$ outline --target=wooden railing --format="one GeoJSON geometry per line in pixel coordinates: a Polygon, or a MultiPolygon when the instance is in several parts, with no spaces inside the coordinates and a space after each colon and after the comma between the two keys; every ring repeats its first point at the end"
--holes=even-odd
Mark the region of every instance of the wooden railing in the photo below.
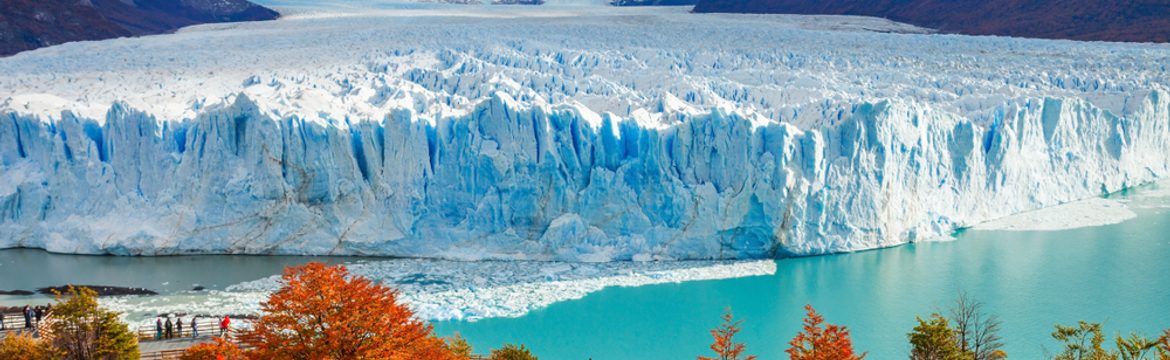
{"type": "MultiPolygon", "coordinates": [[[[220,334],[219,319],[213,318],[205,318],[198,322],[198,332],[200,337],[211,336],[217,336],[220,334]]],[[[136,333],[140,342],[145,341],[167,340],[164,338],[158,340],[156,325],[152,323],[150,324],[142,324],[137,328],[136,333]]],[[[189,337],[193,335],[192,327],[185,326],[191,322],[186,321],[181,333],[178,331],[177,326],[171,326],[174,329],[173,338],[178,338],[189,337]]],[[[165,326],[162,334],[165,336],[165,326]]]]}
{"type": "Polygon", "coordinates": [[[185,351],[187,349],[176,349],[172,350],[160,351],[158,352],[142,353],[139,358],[141,360],[170,360],[179,359],[185,351]]]}
{"type": "MultiPolygon", "coordinates": [[[[19,313],[5,313],[5,329],[0,331],[0,335],[6,335],[12,333],[18,333],[26,330],[23,315],[19,313]]],[[[213,318],[207,318],[198,324],[199,338],[211,342],[212,337],[219,336],[219,319],[213,318]]],[[[169,350],[140,353],[140,360],[174,360],[179,359],[186,349],[173,349],[169,350]]],[[[135,332],[140,342],[160,341],[156,337],[156,329],[155,324],[141,324],[135,332]]],[[[50,335],[51,318],[46,314],[39,323],[34,323],[36,336],[43,337],[50,335]]],[[[185,336],[191,337],[192,333],[190,326],[184,326],[182,334],[175,332],[173,339],[179,339],[185,336]]],[[[243,330],[237,329],[229,329],[228,339],[238,339],[243,330]]],[[[472,354],[469,360],[489,360],[489,355],[472,354]]],[[[177,326],[172,328],[177,330],[177,326]]]]}
{"type": "MultiPolygon", "coordinates": [[[[24,329],[26,323],[23,314],[19,312],[12,313],[4,313],[5,321],[4,319],[5,331],[14,331],[24,329]]],[[[34,322],[35,324],[35,317],[34,322]]]]}
{"type": "Polygon", "coordinates": [[[24,317],[22,313],[17,312],[15,313],[4,313],[5,318],[4,325],[4,329],[0,333],[0,338],[9,334],[23,333],[26,331],[33,331],[34,335],[39,337],[44,336],[48,333],[50,323],[51,323],[49,314],[45,313],[39,323],[33,317],[33,330],[29,330],[25,328],[26,324],[24,317]]]}
{"type": "MultiPolygon", "coordinates": [[[[178,349],[176,350],[169,350],[165,351],[141,354],[139,360],[175,360],[180,358],[186,349],[178,349]]],[[[473,355],[469,356],[469,360],[488,360],[491,358],[487,355],[473,355]]]]}

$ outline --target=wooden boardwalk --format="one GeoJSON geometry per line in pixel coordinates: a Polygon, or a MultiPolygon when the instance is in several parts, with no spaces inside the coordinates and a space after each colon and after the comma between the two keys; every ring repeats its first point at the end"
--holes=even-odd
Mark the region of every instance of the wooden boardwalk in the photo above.
{"type": "Polygon", "coordinates": [[[202,335],[199,337],[192,337],[178,338],[154,341],[139,341],[140,360],[154,359],[178,359],[186,349],[197,344],[212,341],[213,335],[202,335]]]}
{"type": "MultiPolygon", "coordinates": [[[[220,334],[218,318],[210,317],[199,317],[198,337],[193,335],[192,329],[188,326],[184,327],[182,332],[176,332],[174,337],[167,339],[159,339],[156,327],[154,323],[141,325],[136,331],[139,341],[139,349],[142,360],[149,360],[178,359],[185,349],[200,343],[212,342],[214,338],[220,334]]],[[[239,330],[231,329],[228,335],[230,339],[237,338],[239,330]]],[[[184,324],[190,324],[190,318],[186,318],[184,324]]]]}
{"type": "MultiPolygon", "coordinates": [[[[212,342],[214,338],[220,334],[219,319],[210,317],[201,319],[198,329],[199,336],[194,336],[189,326],[184,327],[183,332],[169,339],[158,339],[155,324],[144,324],[135,330],[139,341],[140,360],[178,360],[186,349],[199,343],[212,342]]],[[[37,338],[48,333],[47,327],[51,321],[49,317],[44,318],[31,329],[26,329],[23,315],[19,313],[5,313],[4,329],[0,331],[0,339],[12,335],[17,335],[30,332],[37,338]]],[[[234,339],[238,339],[241,329],[231,329],[228,334],[229,338],[238,344],[234,339]]],[[[471,356],[470,360],[486,360],[489,356],[476,354],[471,356]]],[[[185,323],[189,324],[189,317],[185,323]]]]}
{"type": "Polygon", "coordinates": [[[35,317],[33,320],[33,328],[26,328],[26,323],[23,314],[19,312],[13,312],[9,313],[4,313],[4,317],[5,317],[3,330],[0,330],[0,339],[10,335],[17,335],[31,332],[34,337],[39,337],[42,330],[46,328],[49,322],[47,317],[42,319],[40,323],[36,322],[35,317]]]}
{"type": "MultiPolygon", "coordinates": [[[[136,331],[139,342],[139,351],[142,359],[151,360],[178,359],[185,349],[200,343],[212,341],[214,336],[219,335],[218,318],[205,318],[199,326],[199,337],[194,337],[190,327],[185,327],[183,332],[170,339],[157,339],[154,325],[142,326],[136,331]]],[[[46,316],[40,323],[34,323],[32,328],[25,328],[24,314],[17,313],[5,313],[4,329],[0,331],[0,338],[28,333],[38,338],[48,335],[47,328],[52,319],[46,316]]],[[[238,330],[233,330],[229,336],[233,336],[238,330]]]]}

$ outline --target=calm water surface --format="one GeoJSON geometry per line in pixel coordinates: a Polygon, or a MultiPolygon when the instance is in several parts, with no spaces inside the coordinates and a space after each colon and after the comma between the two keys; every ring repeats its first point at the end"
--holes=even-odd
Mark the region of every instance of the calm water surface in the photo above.
{"type": "Polygon", "coordinates": [[[1170,219],[1170,214],[1158,209],[1137,210],[1140,217],[1117,225],[1052,232],[1007,232],[967,231],[951,242],[914,244],[890,249],[849,254],[779,260],[776,275],[758,277],[629,288],[610,288],[575,301],[560,303],[516,319],[489,319],[472,323],[448,322],[436,324],[440,334],[462,333],[477,350],[512,342],[527,344],[543,359],[690,359],[707,354],[711,338],[707,331],[718,324],[722,310],[729,305],[744,324],[739,339],[747,343],[748,352],[764,359],[786,359],[786,342],[799,331],[805,303],[814,305],[830,322],[850,327],[857,349],[871,352],[868,359],[906,359],[909,351],[905,335],[916,324],[915,317],[948,310],[958,291],[963,290],[985,303],[987,310],[1003,319],[1003,333],[1010,358],[1041,359],[1046,348],[1057,348],[1049,336],[1055,323],[1072,324],[1081,319],[1104,323],[1112,347],[1112,333],[1135,331],[1151,335],[1170,327],[1170,219]]]}
{"type": "MultiPolygon", "coordinates": [[[[858,349],[870,352],[869,359],[900,359],[909,354],[904,334],[915,325],[915,316],[946,311],[961,289],[986,303],[987,310],[1003,318],[1003,333],[1011,359],[1041,359],[1044,347],[1055,348],[1049,336],[1055,323],[1070,324],[1082,319],[1104,323],[1109,334],[1134,330],[1148,334],[1170,327],[1170,243],[1170,212],[1158,205],[1136,209],[1140,217],[1116,225],[1052,232],[1009,232],[967,231],[951,242],[914,244],[890,249],[850,254],[779,260],[776,275],[725,280],[607,289],[578,300],[555,304],[519,318],[436,323],[437,332],[446,335],[459,331],[481,352],[511,342],[527,344],[542,359],[689,359],[708,353],[709,329],[717,325],[722,310],[729,306],[744,323],[739,339],[747,343],[749,352],[765,359],[783,359],[786,342],[799,330],[803,304],[813,304],[830,322],[849,326],[858,349]]],[[[213,289],[278,273],[283,266],[311,261],[345,262],[358,258],[318,257],[192,256],[142,258],[55,255],[33,250],[4,250],[0,252],[0,290],[25,289],[69,283],[147,287],[168,294],[201,285],[213,289]]],[[[40,298],[0,296],[0,305],[24,304],[40,298]]]]}

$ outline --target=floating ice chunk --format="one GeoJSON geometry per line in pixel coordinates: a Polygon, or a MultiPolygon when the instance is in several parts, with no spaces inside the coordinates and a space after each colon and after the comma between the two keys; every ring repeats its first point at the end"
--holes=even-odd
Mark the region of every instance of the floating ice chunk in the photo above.
{"type": "Polygon", "coordinates": [[[1042,209],[1009,216],[974,226],[974,230],[1025,231],[1048,231],[1063,230],[1117,224],[1134,218],[1138,216],[1124,203],[1109,199],[1097,198],[1068,203],[1042,209]]]}

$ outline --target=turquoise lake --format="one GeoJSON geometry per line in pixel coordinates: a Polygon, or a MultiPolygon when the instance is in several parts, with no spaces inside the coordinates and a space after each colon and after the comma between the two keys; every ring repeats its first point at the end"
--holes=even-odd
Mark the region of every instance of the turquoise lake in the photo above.
{"type": "MultiPolygon", "coordinates": [[[[968,231],[958,234],[955,241],[918,243],[887,249],[848,254],[778,260],[775,275],[600,290],[577,300],[558,303],[517,318],[496,318],[470,322],[436,322],[436,331],[445,336],[458,331],[482,354],[505,343],[524,343],[542,359],[689,359],[709,354],[710,329],[718,325],[725,306],[731,308],[744,327],[737,339],[746,343],[748,352],[764,359],[786,359],[787,342],[800,328],[804,304],[812,304],[832,323],[850,327],[857,350],[870,352],[868,359],[905,359],[909,351],[905,335],[915,324],[915,317],[948,311],[960,289],[984,303],[987,311],[1003,319],[1003,337],[1011,359],[1039,359],[1058,346],[1050,337],[1054,324],[1073,324],[1080,319],[1104,323],[1111,347],[1113,334],[1134,331],[1152,336],[1170,325],[1170,197],[1136,197],[1155,188],[1112,196],[1128,203],[1138,217],[1117,224],[1060,231],[968,231]]],[[[197,285],[213,289],[278,273],[283,266],[311,261],[346,262],[377,258],[258,256],[110,257],[51,254],[40,250],[0,250],[0,290],[78,283],[147,287],[168,294],[181,293],[197,285]]],[[[0,306],[48,302],[48,297],[0,296],[0,306]]]]}
{"type": "Polygon", "coordinates": [[[748,353],[767,359],[786,359],[787,342],[800,330],[804,304],[812,304],[831,323],[849,326],[857,349],[870,352],[867,359],[907,359],[909,351],[906,335],[916,323],[915,317],[947,312],[961,289],[983,303],[987,311],[1003,319],[1002,334],[1010,359],[1039,359],[1059,345],[1049,337],[1055,324],[1075,324],[1079,319],[1103,323],[1112,348],[1115,333],[1135,331],[1152,336],[1170,325],[1170,213],[1156,207],[1136,210],[1138,217],[1119,224],[1062,231],[1034,232],[968,231],[958,235],[956,241],[912,244],[895,248],[848,254],[779,260],[776,275],[627,288],[609,288],[576,301],[558,303],[519,318],[437,323],[437,331],[445,335],[458,331],[478,350],[497,347],[505,343],[524,343],[543,359],[692,359],[700,355],[711,356],[709,330],[717,325],[724,307],[731,307],[736,317],[744,321],[738,339],[747,344],[748,353]]]}

